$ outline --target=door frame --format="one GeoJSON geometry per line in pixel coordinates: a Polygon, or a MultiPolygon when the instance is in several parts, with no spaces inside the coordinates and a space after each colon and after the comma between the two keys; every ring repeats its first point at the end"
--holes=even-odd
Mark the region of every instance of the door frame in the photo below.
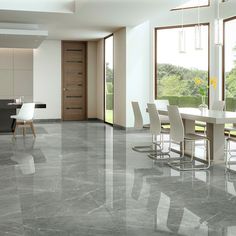
{"type": "Polygon", "coordinates": [[[67,40],[62,40],[61,43],[61,120],[64,121],[65,121],[64,116],[64,63],[63,65],[64,59],[64,51],[63,44],[66,43],[84,43],[85,45],[85,82],[85,120],[88,120],[88,103],[87,105],[88,99],[88,94],[87,90],[88,90],[87,86],[88,86],[87,76],[88,72],[87,74],[88,65],[87,56],[88,48],[87,50],[88,44],[88,42],[86,41],[67,40]]]}
{"type": "Polygon", "coordinates": [[[103,44],[103,56],[104,54],[103,59],[103,94],[104,98],[103,107],[103,117],[104,123],[112,126],[114,125],[114,35],[113,33],[111,34],[107,35],[109,36],[104,37],[103,44]],[[113,123],[110,123],[105,120],[106,118],[106,94],[105,90],[106,84],[105,80],[106,78],[105,61],[106,57],[105,59],[105,51],[106,53],[105,46],[105,40],[110,37],[112,37],[113,35],[113,123]]]}

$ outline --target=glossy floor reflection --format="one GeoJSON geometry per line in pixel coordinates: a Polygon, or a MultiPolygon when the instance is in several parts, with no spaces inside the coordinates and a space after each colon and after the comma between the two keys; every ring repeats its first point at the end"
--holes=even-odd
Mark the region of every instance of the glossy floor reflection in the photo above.
{"type": "Polygon", "coordinates": [[[0,135],[0,235],[23,235],[28,236],[46,235],[50,236],[119,235],[136,236],[155,235],[159,236],[170,235],[231,236],[236,235],[236,173],[224,174],[224,166],[215,166],[208,171],[194,172],[179,172],[167,167],[165,163],[151,160],[144,154],[132,151],[132,146],[149,144],[150,137],[149,133],[128,133],[114,129],[101,123],[77,122],[65,122],[67,123],[37,124],[35,128],[46,132],[40,132],[35,140],[29,135],[25,139],[19,135],[16,140],[12,140],[12,135],[0,135]]]}

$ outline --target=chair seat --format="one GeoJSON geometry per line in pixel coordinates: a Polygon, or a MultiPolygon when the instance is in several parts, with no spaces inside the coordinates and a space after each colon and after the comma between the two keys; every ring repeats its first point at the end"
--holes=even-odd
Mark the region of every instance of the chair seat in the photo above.
{"type": "Polygon", "coordinates": [[[232,127],[225,127],[225,131],[236,131],[236,127],[230,126],[232,127]]]}
{"type": "Polygon", "coordinates": [[[197,134],[192,133],[188,133],[187,135],[186,133],[184,138],[187,140],[207,140],[208,138],[206,136],[202,136],[197,134]]]}
{"type": "Polygon", "coordinates": [[[236,138],[234,138],[230,137],[225,140],[230,141],[236,142],[236,138]]]}
{"type": "Polygon", "coordinates": [[[159,117],[162,125],[163,124],[169,124],[170,122],[169,117],[164,115],[159,115],[159,117]]]}
{"type": "Polygon", "coordinates": [[[16,119],[16,120],[21,122],[32,121],[32,119],[27,120],[24,118],[18,115],[11,115],[10,118],[15,119],[16,119]]]}
{"type": "Polygon", "coordinates": [[[162,126],[161,131],[161,133],[165,134],[169,134],[170,133],[170,129],[168,128],[163,128],[162,126]]]}
{"type": "Polygon", "coordinates": [[[197,121],[196,120],[195,125],[201,127],[206,127],[206,123],[205,122],[197,121]]]}
{"type": "Polygon", "coordinates": [[[143,128],[150,128],[150,124],[145,124],[144,123],[143,128]]]}
{"type": "Polygon", "coordinates": [[[18,116],[16,115],[11,115],[10,118],[15,119],[17,119],[18,116]]]}

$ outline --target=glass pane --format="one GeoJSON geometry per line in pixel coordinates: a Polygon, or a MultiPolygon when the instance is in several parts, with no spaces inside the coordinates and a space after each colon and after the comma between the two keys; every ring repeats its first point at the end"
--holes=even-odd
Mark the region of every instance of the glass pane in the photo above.
{"type": "Polygon", "coordinates": [[[208,26],[202,26],[201,33],[202,42],[201,43],[202,50],[195,50],[195,26],[191,27],[184,27],[185,35],[185,53],[179,53],[179,44],[178,38],[181,28],[157,29],[157,53],[156,51],[157,74],[156,89],[157,99],[169,99],[170,104],[177,105],[180,107],[198,107],[202,102],[202,92],[206,93],[205,94],[207,104],[208,90],[208,26]]]}
{"type": "Polygon", "coordinates": [[[225,90],[226,106],[226,110],[231,111],[236,111],[236,19],[232,20],[225,23],[225,90]]]}
{"type": "Polygon", "coordinates": [[[113,88],[114,84],[113,67],[113,36],[109,36],[111,37],[105,39],[105,122],[113,124],[113,88]]]}

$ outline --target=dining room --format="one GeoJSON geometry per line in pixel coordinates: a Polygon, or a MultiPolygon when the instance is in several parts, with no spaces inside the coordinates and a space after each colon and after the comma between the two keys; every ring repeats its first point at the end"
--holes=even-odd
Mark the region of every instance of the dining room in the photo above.
{"type": "Polygon", "coordinates": [[[125,236],[163,235],[236,236],[235,205],[236,189],[236,0],[120,0],[114,1],[56,0],[27,1],[0,1],[0,193],[0,235],[39,236],[43,235],[82,236],[108,235],[125,236]]]}

